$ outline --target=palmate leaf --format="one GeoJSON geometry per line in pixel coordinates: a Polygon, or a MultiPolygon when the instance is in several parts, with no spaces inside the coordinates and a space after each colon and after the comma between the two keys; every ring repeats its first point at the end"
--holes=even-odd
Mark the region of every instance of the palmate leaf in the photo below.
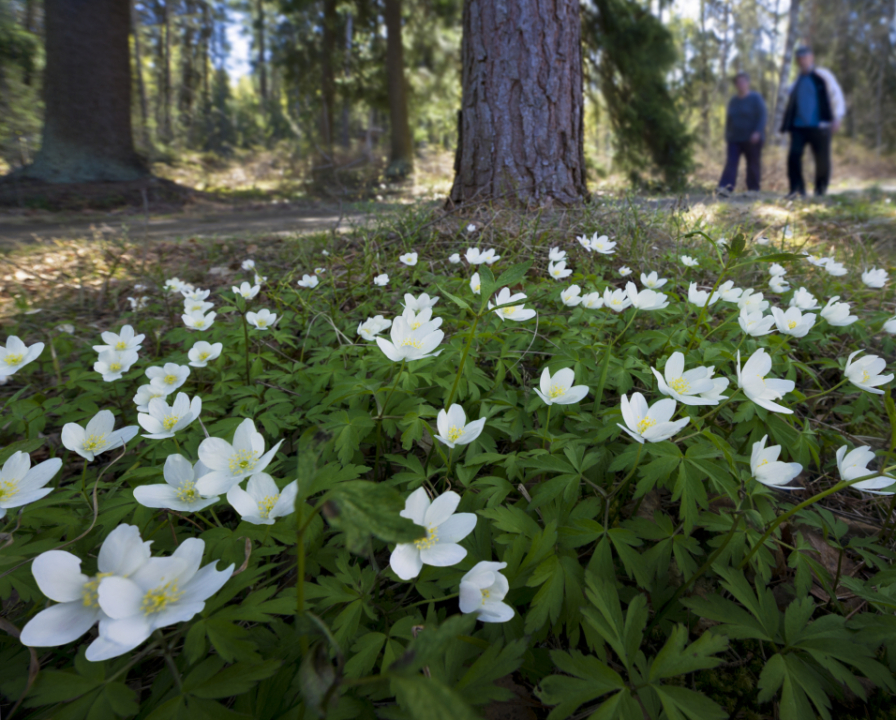
{"type": "Polygon", "coordinates": [[[682,687],[665,685],[661,686],[652,685],[651,687],[657,694],[667,717],[671,720],[719,720],[723,720],[728,717],[728,713],[720,706],[712,700],[701,693],[682,687]]]}
{"type": "Polygon", "coordinates": [[[624,680],[617,672],[595,657],[586,655],[574,650],[569,653],[558,651],[551,651],[551,658],[556,668],[569,675],[552,675],[544,679],[536,693],[540,699],[549,705],[557,705],[548,716],[548,720],[560,720],[572,716],[577,708],[610,692],[621,690],[625,688],[624,680]]]}
{"type": "Polygon", "coordinates": [[[409,543],[426,535],[425,529],[399,514],[404,508],[405,502],[399,493],[389,486],[365,481],[350,481],[339,484],[331,492],[322,512],[329,523],[346,534],[346,545],[353,550],[360,550],[367,536],[372,535],[385,542],[394,543],[409,543]]]}
{"type": "Polygon", "coordinates": [[[650,664],[648,676],[651,681],[669,678],[698,670],[716,667],[724,661],[720,658],[713,657],[714,654],[724,651],[728,645],[727,637],[704,632],[697,640],[686,647],[688,636],[688,627],[679,624],[673,630],[666,643],[650,664]]]}

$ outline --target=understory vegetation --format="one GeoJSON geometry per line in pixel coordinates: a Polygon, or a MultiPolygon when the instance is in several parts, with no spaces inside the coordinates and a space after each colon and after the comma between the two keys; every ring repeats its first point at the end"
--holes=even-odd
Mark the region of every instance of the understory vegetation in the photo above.
{"type": "Polygon", "coordinates": [[[412,206],[347,234],[146,244],[99,238],[34,246],[6,255],[0,281],[8,301],[0,360],[0,707],[5,718],[411,718],[429,720],[492,717],[703,720],[894,717],[896,654],[895,494],[896,408],[891,395],[896,326],[889,241],[896,216],[888,195],[868,193],[814,204],[666,208],[633,198],[596,201],[581,210],[523,215],[484,207],[463,216],[412,206]]]}

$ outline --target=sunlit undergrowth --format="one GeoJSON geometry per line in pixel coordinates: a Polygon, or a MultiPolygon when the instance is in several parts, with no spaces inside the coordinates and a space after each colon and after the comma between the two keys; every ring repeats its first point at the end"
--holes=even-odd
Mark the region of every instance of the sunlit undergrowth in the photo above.
{"type": "Polygon", "coordinates": [[[137,245],[98,239],[31,248],[9,256],[3,282],[11,317],[2,358],[0,596],[3,606],[0,684],[6,715],[36,717],[469,718],[501,712],[499,703],[549,718],[890,717],[896,665],[893,481],[896,413],[890,394],[896,311],[880,229],[894,220],[883,197],[828,206],[664,209],[631,199],[594,204],[582,211],[523,215],[484,207],[474,214],[434,216],[412,208],[346,235],[137,245]]]}

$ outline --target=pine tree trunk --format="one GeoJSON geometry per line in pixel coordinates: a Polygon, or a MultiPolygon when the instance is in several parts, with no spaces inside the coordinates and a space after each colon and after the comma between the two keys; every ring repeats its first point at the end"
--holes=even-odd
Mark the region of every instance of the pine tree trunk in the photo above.
{"type": "MultiPolygon", "coordinates": [[[[772,128],[772,133],[780,133],[780,129],[787,102],[787,89],[794,49],[799,28],[799,19],[801,0],[791,0],[789,15],[788,28],[780,70],[778,89],[772,128]]],[[[781,135],[782,141],[785,136],[781,135]]]]}
{"type": "Polygon", "coordinates": [[[148,125],[147,100],[142,63],[142,56],[140,32],[140,28],[136,11],[133,0],[131,0],[131,29],[134,40],[134,60],[141,117],[140,137],[141,143],[144,149],[148,147],[149,143],[148,138],[148,125]]]}
{"type": "Polygon", "coordinates": [[[391,177],[406,177],[413,169],[413,154],[412,141],[409,123],[406,85],[404,71],[402,28],[402,0],[384,0],[384,18],[387,30],[386,65],[390,123],[390,163],[386,173],[391,177]]]}
{"type": "Polygon", "coordinates": [[[587,195],[583,149],[583,89],[579,0],[465,0],[463,15],[462,70],[462,105],[459,118],[459,135],[455,164],[455,178],[448,204],[489,198],[529,206],[577,203],[587,195]]]}
{"type": "Polygon", "coordinates": [[[258,42],[258,50],[257,61],[259,76],[259,92],[263,112],[266,112],[266,108],[268,99],[268,93],[265,54],[265,16],[263,0],[257,0],[257,20],[258,42]]]}
{"type": "Polygon", "coordinates": [[[161,134],[165,143],[170,142],[171,137],[171,25],[170,0],[165,0],[164,9],[164,59],[162,71],[162,85],[163,113],[161,134]]]}
{"type": "Polygon", "coordinates": [[[322,39],[321,74],[321,93],[322,97],[321,122],[322,147],[332,163],[332,145],[333,141],[335,86],[334,78],[333,59],[336,43],[335,27],[337,18],[336,5],[336,0],[324,0],[324,13],[322,39]]]}
{"type": "Polygon", "coordinates": [[[24,176],[55,183],[102,181],[129,181],[148,175],[148,170],[135,152],[132,139],[129,31],[131,21],[129,0],[94,0],[90,3],[74,0],[45,0],[46,61],[44,83],[46,101],[42,145],[34,163],[23,171],[24,176]]]}

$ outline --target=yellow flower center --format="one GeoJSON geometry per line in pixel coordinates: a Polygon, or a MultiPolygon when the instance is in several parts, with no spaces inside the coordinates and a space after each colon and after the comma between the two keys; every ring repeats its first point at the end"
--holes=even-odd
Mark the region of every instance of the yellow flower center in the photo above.
{"type": "Polygon", "coordinates": [[[871,378],[870,374],[866,369],[864,372],[863,370],[862,382],[864,383],[868,382],[871,378]]]}
{"type": "Polygon", "coordinates": [[[562,396],[566,394],[566,388],[559,386],[555,384],[552,384],[548,395],[551,399],[555,399],[562,396]]]}
{"type": "Polygon", "coordinates": [[[117,362],[114,362],[110,364],[109,369],[114,372],[118,372],[122,368],[121,364],[117,362]]]}
{"type": "Polygon", "coordinates": [[[557,269],[554,269],[552,272],[553,276],[557,277],[558,276],[561,274],[561,270],[557,269]]]}
{"type": "Polygon", "coordinates": [[[482,605],[485,605],[487,600],[490,598],[490,590],[488,589],[481,589],[482,603],[482,605]]]}
{"type": "Polygon", "coordinates": [[[430,525],[426,537],[422,539],[414,541],[415,547],[419,550],[423,550],[431,548],[439,542],[437,526],[430,525]]]}
{"type": "Polygon", "coordinates": [[[637,427],[638,433],[643,434],[647,430],[652,427],[656,425],[656,420],[650,417],[646,417],[638,422],[637,427]]]}
{"type": "Polygon", "coordinates": [[[5,501],[11,499],[18,491],[18,482],[15,478],[10,480],[0,480],[0,501],[5,501]]]}
{"type": "Polygon", "coordinates": [[[621,300],[617,298],[614,298],[610,300],[613,305],[620,305],[622,301],[621,300]]]}
{"type": "Polygon", "coordinates": [[[229,462],[229,469],[234,472],[245,473],[251,471],[257,463],[258,452],[250,450],[239,450],[232,455],[229,462]]]}
{"type": "Polygon", "coordinates": [[[82,445],[82,449],[89,452],[95,452],[105,446],[106,442],[106,437],[105,433],[100,435],[90,435],[86,437],[82,445]]]}
{"type": "Polygon", "coordinates": [[[757,470],[760,466],[761,467],[768,464],[770,462],[766,459],[762,459],[757,465],[757,470]]]}
{"type": "Polygon", "coordinates": [[[422,348],[422,343],[420,340],[413,338],[405,338],[401,343],[401,347],[412,347],[418,350],[422,348]]]}
{"type": "Polygon", "coordinates": [[[680,377],[669,383],[669,387],[674,391],[682,394],[687,393],[690,388],[689,382],[683,377],[680,377]]]}
{"type": "Polygon", "coordinates": [[[788,324],[788,328],[792,330],[793,329],[797,326],[798,323],[796,321],[790,320],[788,324]]]}
{"type": "Polygon", "coordinates": [[[511,306],[513,307],[504,308],[503,311],[504,315],[507,316],[514,314],[518,308],[518,306],[511,306]]]}
{"type": "Polygon", "coordinates": [[[481,283],[479,283],[474,286],[474,292],[480,292],[481,288],[481,283]]]}
{"type": "Polygon", "coordinates": [[[84,584],[82,588],[82,599],[84,607],[99,608],[98,597],[98,586],[103,578],[114,575],[114,573],[99,573],[84,584]]]}
{"type": "Polygon", "coordinates": [[[263,519],[268,519],[272,510],[281,496],[277,494],[272,496],[267,496],[258,502],[259,516],[263,519]]]}
{"type": "Polygon", "coordinates": [[[451,426],[447,434],[448,441],[454,442],[463,436],[464,432],[463,428],[459,428],[456,426],[451,426]]]}
{"type": "Polygon", "coordinates": [[[182,502],[191,503],[195,502],[199,499],[199,495],[195,488],[195,481],[187,481],[180,486],[176,493],[177,499],[182,502]]]}
{"type": "Polygon", "coordinates": [[[12,366],[18,365],[22,362],[24,358],[24,354],[7,354],[5,358],[6,364],[12,366]]]}
{"type": "Polygon", "coordinates": [[[205,361],[210,355],[210,353],[208,352],[201,352],[203,353],[199,353],[198,359],[201,361],[205,361]]]}
{"type": "Polygon", "coordinates": [[[171,385],[177,382],[178,378],[175,374],[168,374],[162,379],[165,384],[171,385]]]}
{"type": "Polygon", "coordinates": [[[180,418],[180,416],[168,415],[163,419],[162,424],[165,430],[170,430],[176,425],[180,418]]]}
{"type": "Polygon", "coordinates": [[[201,319],[199,319],[194,321],[194,323],[195,327],[200,328],[204,327],[205,325],[205,321],[201,319]]]}
{"type": "Polygon", "coordinates": [[[422,324],[421,322],[417,321],[413,322],[415,323],[410,324],[410,329],[414,330],[418,329],[422,324]]]}
{"type": "Polygon", "coordinates": [[[127,343],[121,340],[120,340],[115,344],[115,349],[119,351],[122,351],[127,349],[127,343]]]}
{"type": "Polygon", "coordinates": [[[141,604],[141,609],[145,615],[148,615],[160,612],[166,608],[169,604],[177,602],[183,596],[183,591],[178,590],[177,582],[176,580],[148,591],[146,593],[141,604]]]}

